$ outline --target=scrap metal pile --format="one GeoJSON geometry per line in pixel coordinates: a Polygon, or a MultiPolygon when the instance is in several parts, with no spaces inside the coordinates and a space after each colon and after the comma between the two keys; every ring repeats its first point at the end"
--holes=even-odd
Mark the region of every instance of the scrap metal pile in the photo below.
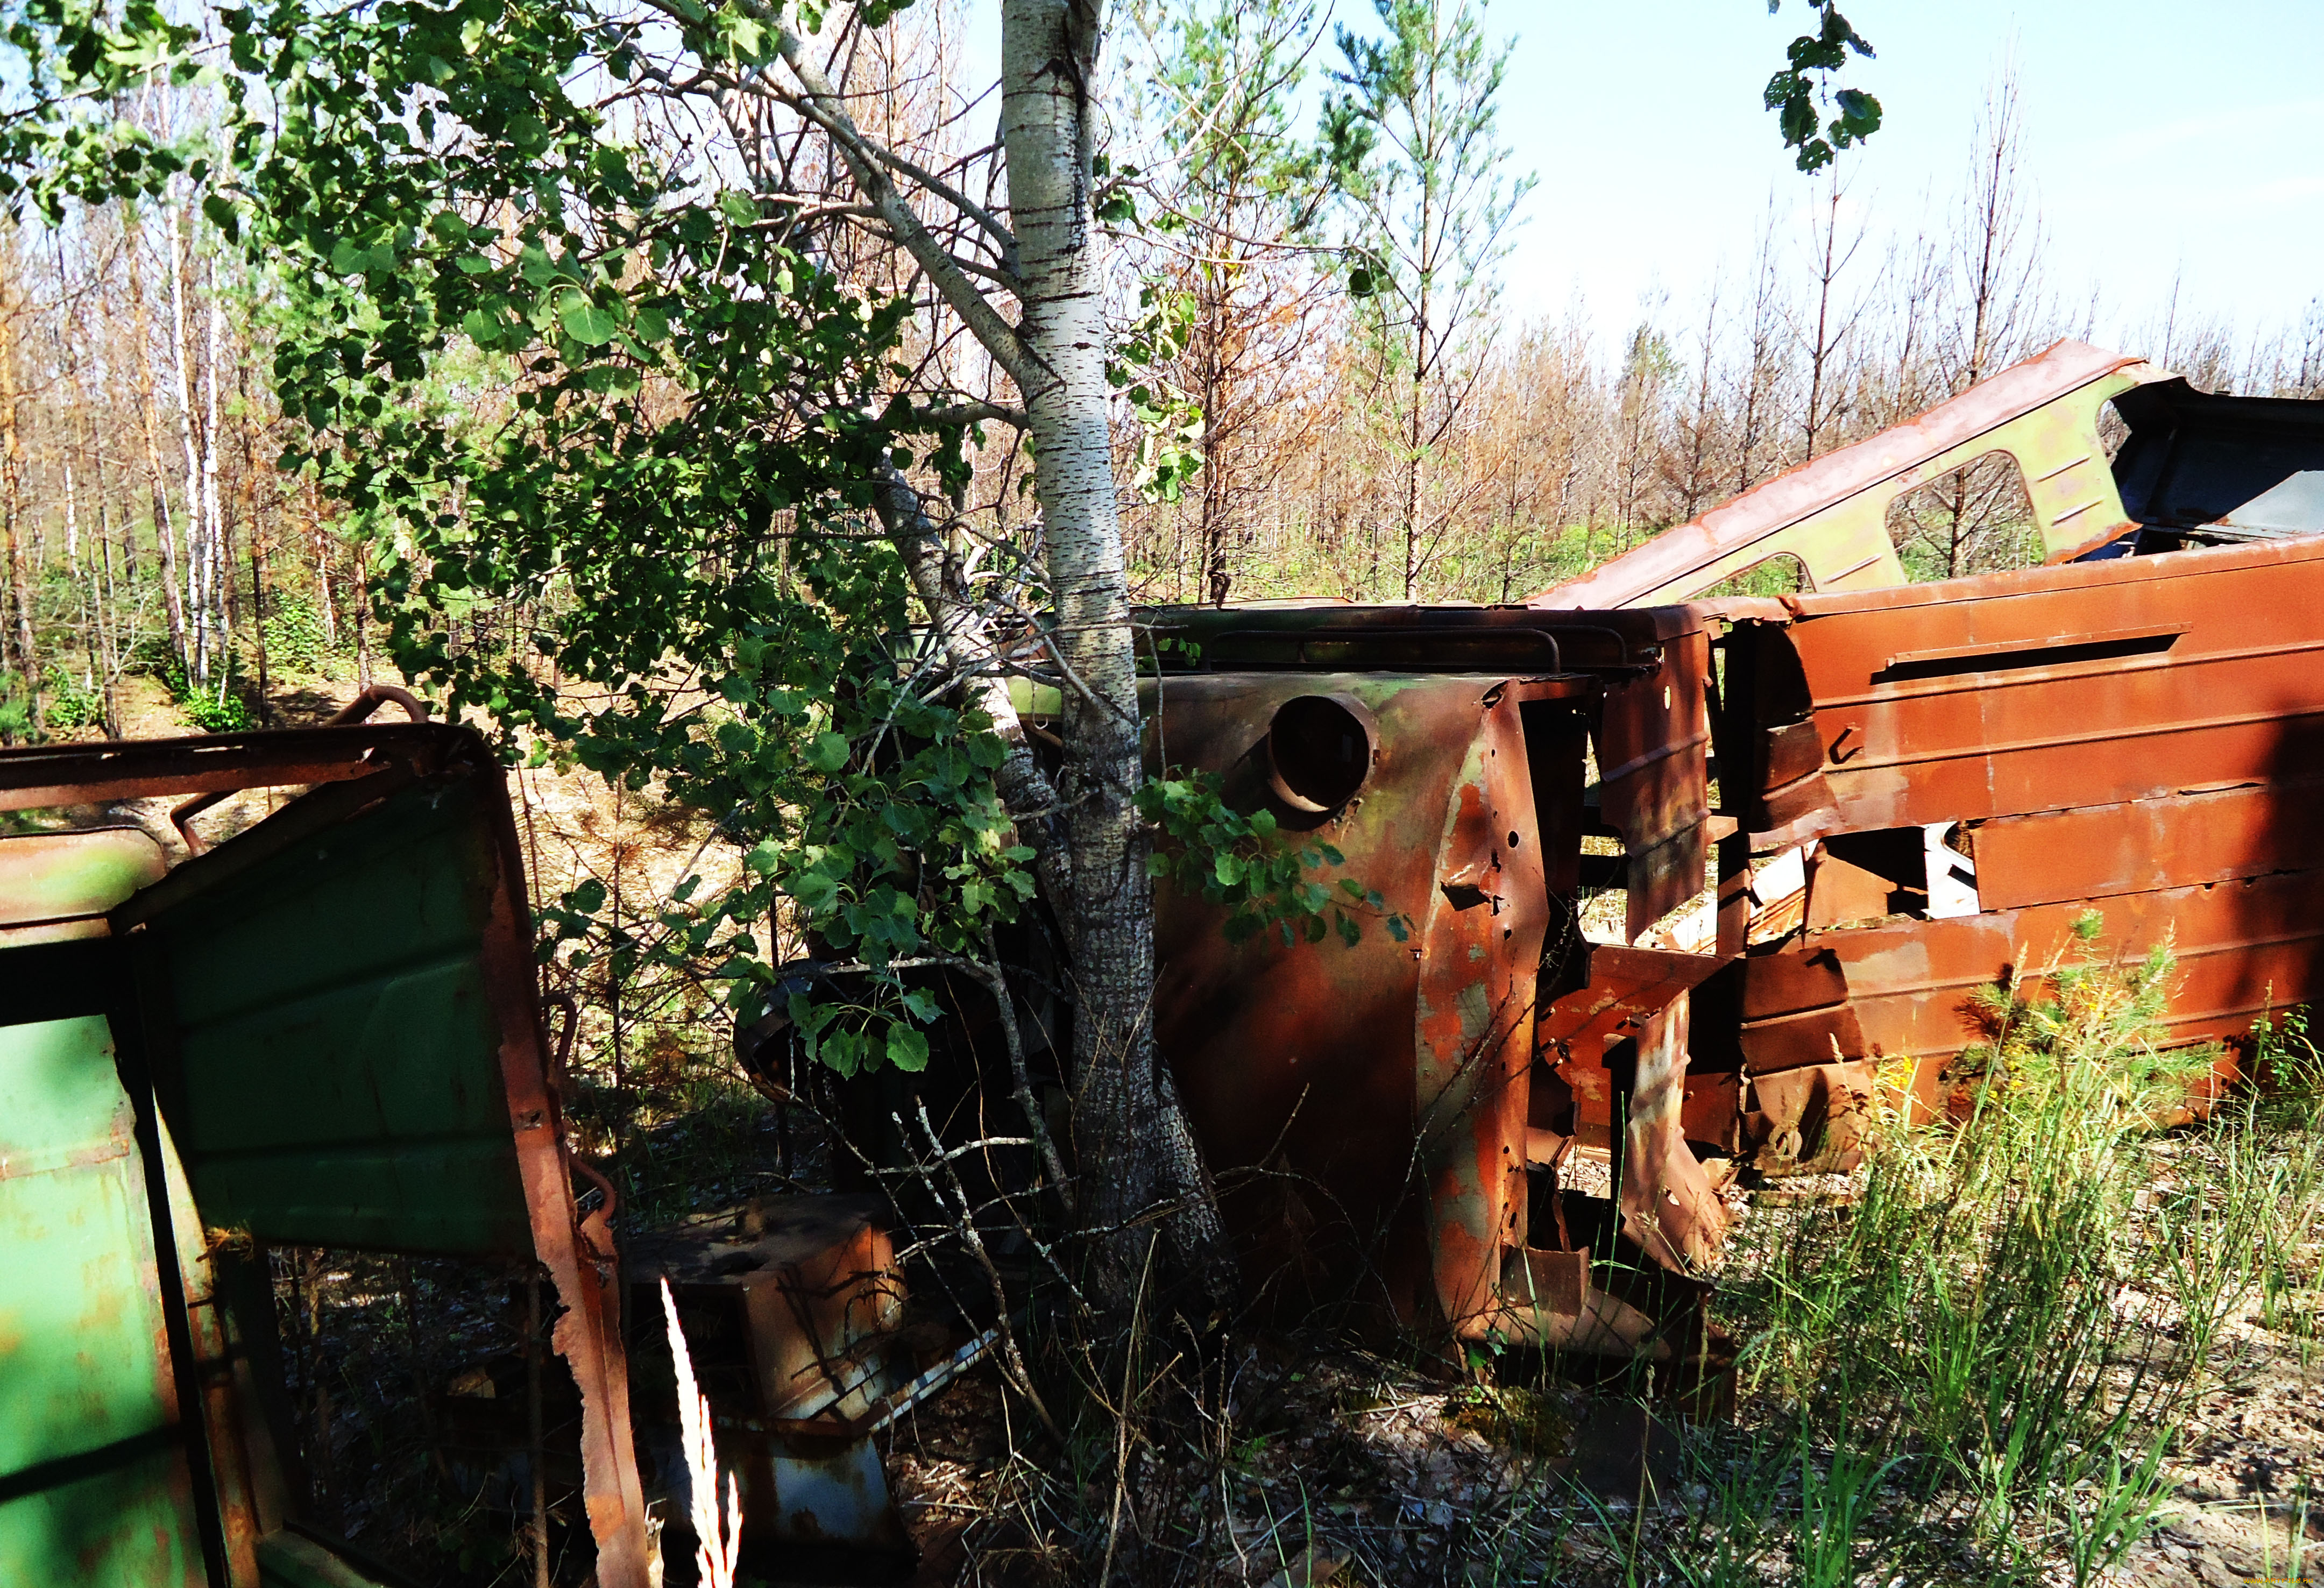
{"type": "MultiPolygon", "coordinates": [[[[2069,342],[1904,426],[1795,471],[1521,606],[1419,608],[1296,603],[1151,613],[1150,764],[1217,775],[1228,799],[1329,842],[1411,932],[1370,930],[1352,948],[1227,942],[1217,907],[1163,891],[1157,1025],[1258,1291],[1294,1315],[1340,1303],[1439,1335],[1684,1356],[1688,1288],[1715,1258],[1728,1217],[1714,1176],[1845,1165],[1878,1084],[1939,1116],[1978,990],[2034,970],[2090,907],[2126,953],[2170,942],[2182,975],[2166,1020],[2174,1039],[2237,1041],[2262,1014],[2317,995],[2324,843],[2308,812],[2324,773],[2324,414],[2316,404],[2205,397],[2138,363],[2069,342]],[[2014,460],[2050,563],[2015,573],[1907,585],[1886,527],[1893,499],[1994,452],[2014,460]],[[1814,593],[1773,599],[1705,595],[1775,555],[1797,559],[1814,593]],[[2129,434],[2110,462],[2098,427],[2109,402],[2129,434]]],[[[0,1579],[336,1584],[370,1581],[309,1504],[286,1413],[269,1244],[425,1253],[546,1274],[571,1392],[544,1413],[537,1357],[462,1374],[440,1408],[450,1436],[573,1486],[604,1588],[646,1583],[654,1424],[653,1283],[671,1279],[763,1535],[901,1549],[869,1436],[991,1343],[905,1320],[902,1270],[872,1205],[792,1198],[615,1250],[609,1189],[565,1140],[560,1057],[545,1035],[507,788],[484,742],[452,726],[348,723],[319,729],[0,752],[0,809],[43,809],[179,794],[187,859],[127,825],[0,838],[0,1579]],[[207,854],[185,823],[229,789],[306,789],[207,854]]]]}

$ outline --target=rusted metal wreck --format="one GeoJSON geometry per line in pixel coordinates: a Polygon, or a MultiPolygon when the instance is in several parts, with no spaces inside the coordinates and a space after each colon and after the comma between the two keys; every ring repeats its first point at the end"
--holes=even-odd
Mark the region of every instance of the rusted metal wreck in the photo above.
{"type": "Polygon", "coordinates": [[[2089,908],[2124,952],[2172,944],[2181,976],[2167,1020],[2172,1040],[2246,1039],[2255,1020],[2319,992],[2324,856],[2307,808],[2324,772],[2324,407],[2205,395],[2138,361],[2064,342],[1914,420],[1789,473],[1522,606],[1396,607],[1301,603],[1157,611],[1153,764],[1222,776],[1231,799],[1268,806],[1286,829],[1321,834],[1417,928],[1408,944],[1375,930],[1351,950],[1223,943],[1215,909],[1178,896],[1164,901],[1159,1035],[1206,1147],[1228,1196],[1257,1274],[1288,1294],[1344,1295],[1351,1272],[1374,1305],[1452,1334],[1611,1352],[1686,1350],[1672,1289],[1618,1274],[1625,1255],[1675,1277],[1702,1270],[1729,1220],[1713,1176],[1846,1166],[1878,1083],[1926,1113],[1944,1109],[1945,1066],[1980,1036],[1971,998],[2012,974],[2037,974],[2089,908]],[[1907,585],[1887,523],[1899,495],[1997,453],[2019,473],[2048,562],[2013,572],[1907,585]],[[1776,557],[1797,559],[1811,594],[1720,598],[1721,584],[1776,557]],[[2109,402],[2128,433],[2110,461],[2099,429],[2109,402]]]}

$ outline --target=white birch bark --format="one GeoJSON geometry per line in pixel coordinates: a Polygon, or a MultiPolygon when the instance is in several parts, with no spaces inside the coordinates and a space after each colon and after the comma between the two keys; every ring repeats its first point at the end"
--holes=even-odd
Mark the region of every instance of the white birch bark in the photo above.
{"type": "Polygon", "coordinates": [[[184,607],[188,626],[188,664],[197,680],[206,681],[208,674],[207,608],[201,595],[201,488],[184,285],[185,249],[182,226],[176,207],[164,205],[170,263],[169,283],[173,326],[172,355],[184,462],[184,607]]]}
{"type": "Polygon", "coordinates": [[[1148,836],[1132,802],[1141,774],[1134,640],[1110,446],[1102,247],[1091,211],[1097,107],[1093,96],[1102,25],[1102,0],[1004,0],[1002,7],[1002,132],[1023,314],[1016,333],[1030,368],[1019,382],[1030,424],[1060,662],[1080,685],[1065,688],[1064,796],[1074,889],[1075,1128],[1088,1223],[1111,1234],[1100,1242],[1100,1290],[1119,1301],[1134,1292],[1154,1214],[1167,1208],[1174,1270],[1222,1298],[1231,1287],[1231,1272],[1198,1154],[1153,1041],[1154,937],[1148,836]]]}
{"type": "Polygon", "coordinates": [[[212,253],[208,273],[209,298],[204,374],[203,502],[208,561],[205,586],[210,606],[208,628],[223,663],[227,640],[225,596],[227,587],[226,546],[220,494],[219,459],[222,435],[218,412],[219,366],[225,324],[216,253],[212,253]]]}
{"type": "MultiPolygon", "coordinates": [[[[802,90],[794,106],[824,130],[874,213],[1023,395],[1036,449],[1036,495],[1044,517],[1047,568],[1056,605],[1057,660],[1074,675],[1065,690],[1064,780],[1052,797],[996,679],[979,689],[1015,752],[1002,769],[1002,791],[1052,897],[1062,889],[1074,992],[1075,1137],[1084,1223],[1101,1235],[1097,1291],[1120,1311],[1131,1306],[1144,1260],[1144,1230],[1167,1228],[1173,1253],[1157,1277],[1192,1279],[1215,1301],[1232,1291],[1233,1272],[1199,1153],[1153,1041],[1154,939],[1147,835],[1133,805],[1141,773],[1133,634],[1110,450],[1102,248],[1091,211],[1096,108],[1091,97],[1103,22],[1103,0],[1003,0],[1001,125],[1009,180],[1009,225],[865,136],[779,5],[759,10],[775,30],[778,53],[802,90]],[[1023,317],[1011,326],[923,222],[889,173],[893,170],[961,213],[999,245],[1001,266],[982,272],[1019,298],[1023,317]]],[[[917,528],[899,537],[917,587],[940,628],[952,622],[940,567],[913,550],[917,528]]],[[[909,510],[884,481],[879,505],[892,535],[909,510]]]]}

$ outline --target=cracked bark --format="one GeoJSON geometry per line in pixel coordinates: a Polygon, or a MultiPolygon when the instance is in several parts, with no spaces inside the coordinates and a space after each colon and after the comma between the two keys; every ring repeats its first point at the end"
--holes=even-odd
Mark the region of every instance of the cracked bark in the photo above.
{"type": "Polygon", "coordinates": [[[1119,1310],[1129,1309],[1155,1230],[1167,1234],[1168,1256],[1161,1266],[1216,1306],[1232,1293],[1232,1266],[1198,1151],[1152,1038],[1155,956],[1148,836],[1133,802],[1142,774],[1132,626],[1108,432],[1102,245],[1090,213],[1096,108],[1091,97],[1102,26],[1102,0],[1005,0],[1002,8],[1002,116],[1010,225],[1017,241],[1023,313],[1016,336],[1030,366],[1021,386],[1031,434],[1060,659],[1088,688],[1065,694],[1065,828],[1073,882],[1068,928],[1074,950],[1074,1134],[1084,1186],[1084,1225],[1096,1235],[1097,1291],[1119,1310]]]}

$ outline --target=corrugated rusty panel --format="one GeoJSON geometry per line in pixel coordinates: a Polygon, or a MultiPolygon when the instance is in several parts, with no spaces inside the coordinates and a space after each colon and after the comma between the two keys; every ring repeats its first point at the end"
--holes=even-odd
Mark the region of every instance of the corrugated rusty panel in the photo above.
{"type": "Polygon", "coordinates": [[[1633,939],[1705,887],[1707,845],[1709,733],[1703,697],[1710,666],[1708,635],[1699,631],[1674,634],[1663,642],[1661,664],[1651,673],[1608,685],[1598,741],[1601,818],[1623,836],[1628,862],[1627,936],[1633,939]]]}
{"type": "MultiPolygon", "coordinates": [[[[1817,933],[1773,955],[1754,955],[1748,962],[1742,1043],[1754,1073],[1865,1057],[1947,1057],[1981,1037],[1972,997],[2011,968],[2034,974],[2070,949],[2072,924],[2092,905],[2076,900],[1940,920],[1915,920],[1817,933]]],[[[2172,1042],[2244,1037],[2258,1015],[2324,996],[2324,873],[2306,872],[2122,896],[2099,902],[2105,946],[2130,959],[2168,940],[2179,962],[2170,1006],[2160,1020],[2172,1042]]]]}
{"type": "Polygon", "coordinates": [[[2107,538],[2126,522],[2096,427],[2102,402],[2155,376],[2142,361],[2070,341],[2062,341],[1910,421],[1792,470],[1573,580],[1531,597],[1528,605],[1547,609],[1609,608],[1685,600],[1776,554],[1798,557],[1817,591],[1860,590],[1903,583],[1904,574],[1886,532],[1886,510],[1898,495],[1991,451],[2006,452],[2018,460],[2044,544],[2052,553],[2107,538]]]}
{"type": "Polygon", "coordinates": [[[2230,880],[2264,872],[2324,868],[2324,823],[2312,818],[2324,805],[2324,780],[2311,778],[2279,783],[2251,783],[2131,801],[1997,818],[1974,829],[1978,897],[1986,909],[2006,909],[2077,899],[2103,900],[2115,895],[2230,880]]]}
{"type": "MultiPolygon", "coordinates": [[[[1821,753],[1818,772],[1787,786],[1794,804],[1764,808],[1784,789],[1772,754],[1764,775],[1761,840],[1818,832],[1888,828],[2116,802],[2235,782],[2300,780],[2324,767],[2324,645],[2311,617],[2324,604],[2324,540],[2305,540],[2031,570],[1849,596],[1797,597],[1790,626],[1746,625],[1736,642],[1790,653],[1804,683],[1803,714],[1821,753]]],[[[1769,724],[1769,740],[1801,738],[1796,725],[1769,724]]]]}

